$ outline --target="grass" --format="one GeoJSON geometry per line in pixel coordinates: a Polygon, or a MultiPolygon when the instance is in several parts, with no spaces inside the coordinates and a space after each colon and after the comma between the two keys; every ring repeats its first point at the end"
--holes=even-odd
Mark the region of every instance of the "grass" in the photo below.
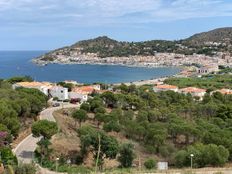
{"type": "Polygon", "coordinates": [[[178,86],[180,88],[188,87],[190,86],[203,88],[208,89],[215,89],[228,88],[232,88],[232,75],[231,75],[225,74],[227,75],[210,75],[204,76],[200,78],[199,77],[185,78],[172,78],[165,80],[165,83],[178,86]]]}

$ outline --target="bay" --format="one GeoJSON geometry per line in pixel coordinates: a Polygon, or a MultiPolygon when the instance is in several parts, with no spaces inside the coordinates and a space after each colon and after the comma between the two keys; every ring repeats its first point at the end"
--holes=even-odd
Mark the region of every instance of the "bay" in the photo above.
{"type": "Polygon", "coordinates": [[[180,68],[170,67],[148,68],[137,67],[133,67],[105,65],[70,65],[50,64],[46,66],[38,66],[32,63],[31,59],[39,56],[47,52],[45,51],[0,51],[0,78],[9,78],[15,76],[19,76],[28,75],[37,81],[42,81],[59,82],[65,80],[75,80],[81,83],[92,83],[96,82],[109,83],[119,83],[136,81],[157,78],[174,75],[180,71],[180,68]]]}

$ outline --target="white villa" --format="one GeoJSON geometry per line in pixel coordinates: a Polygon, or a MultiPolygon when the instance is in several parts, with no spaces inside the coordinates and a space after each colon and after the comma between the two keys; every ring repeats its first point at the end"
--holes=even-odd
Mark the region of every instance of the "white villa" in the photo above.
{"type": "Polygon", "coordinates": [[[53,98],[56,97],[60,100],[68,100],[69,98],[68,92],[68,88],[65,88],[61,86],[56,86],[52,87],[49,91],[49,93],[53,98]]]}
{"type": "Polygon", "coordinates": [[[56,97],[60,100],[65,100],[69,99],[68,96],[68,89],[60,86],[55,86],[52,84],[48,82],[20,82],[12,85],[13,90],[14,89],[22,87],[23,88],[28,88],[37,89],[39,90],[46,95],[49,96],[54,97],[52,98],[56,97]]]}

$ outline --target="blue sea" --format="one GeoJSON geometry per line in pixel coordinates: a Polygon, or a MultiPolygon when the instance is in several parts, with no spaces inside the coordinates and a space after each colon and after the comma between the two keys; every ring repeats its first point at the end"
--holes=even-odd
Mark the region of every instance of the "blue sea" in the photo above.
{"type": "Polygon", "coordinates": [[[120,66],[102,65],[68,65],[50,64],[46,66],[38,66],[32,63],[31,59],[39,56],[47,52],[45,51],[0,51],[0,78],[9,78],[15,76],[19,76],[28,75],[37,81],[44,81],[59,82],[65,80],[75,80],[81,83],[92,83],[96,82],[109,83],[119,83],[136,81],[162,77],[174,75],[180,71],[178,68],[169,67],[153,68],[141,68],[120,66]]]}

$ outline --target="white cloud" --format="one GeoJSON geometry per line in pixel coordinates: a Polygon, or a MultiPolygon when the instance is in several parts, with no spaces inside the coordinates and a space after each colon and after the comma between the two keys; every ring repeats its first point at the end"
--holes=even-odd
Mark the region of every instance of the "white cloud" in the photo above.
{"type": "Polygon", "coordinates": [[[29,20],[28,24],[37,23],[56,23],[61,20],[68,25],[74,24],[91,25],[102,25],[119,23],[128,23],[157,22],[195,18],[209,17],[226,16],[232,16],[232,2],[224,0],[0,0],[0,21],[13,21],[16,23],[25,23],[29,20]]]}

